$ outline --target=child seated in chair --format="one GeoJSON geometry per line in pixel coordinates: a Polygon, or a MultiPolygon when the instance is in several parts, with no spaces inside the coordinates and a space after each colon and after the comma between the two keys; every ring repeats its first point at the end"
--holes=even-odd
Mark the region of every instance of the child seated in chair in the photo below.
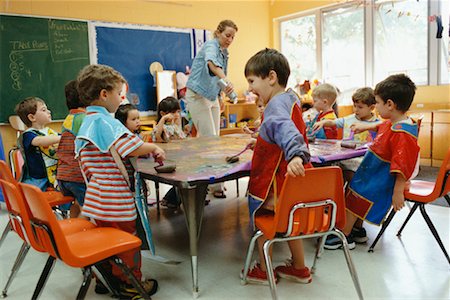
{"type": "MultiPolygon", "coordinates": [[[[376,133],[372,131],[364,131],[356,134],[351,130],[351,126],[358,123],[370,124],[375,125],[381,122],[373,112],[376,103],[373,89],[369,87],[356,89],[352,96],[354,114],[333,120],[323,120],[315,123],[313,126],[314,131],[321,129],[323,127],[335,126],[338,128],[343,128],[343,140],[364,143],[373,141],[376,133]]],[[[344,179],[347,183],[350,182],[354,174],[362,161],[362,156],[341,161],[338,164],[343,170],[344,179]]],[[[352,231],[352,235],[355,243],[364,243],[368,240],[365,228],[362,227],[362,220],[359,219],[352,231]]],[[[329,248],[329,245],[325,243],[325,248],[329,248]]],[[[355,245],[350,245],[351,249],[355,245]]]]}
{"type": "Polygon", "coordinates": [[[20,102],[16,107],[15,111],[22,121],[28,128],[19,136],[18,145],[24,159],[24,164],[22,169],[20,181],[37,186],[43,191],[56,186],[56,172],[57,166],[56,147],[60,140],[60,136],[54,131],[47,126],[51,121],[51,113],[43,100],[37,97],[28,97],[20,102]]]}
{"type": "MultiPolygon", "coordinates": [[[[305,167],[311,167],[309,162],[310,156],[307,143],[305,139],[306,127],[303,121],[300,101],[297,95],[291,90],[285,90],[290,72],[288,61],[282,54],[273,49],[265,49],[254,55],[247,63],[245,69],[245,75],[249,84],[249,90],[257,95],[266,104],[259,133],[255,143],[249,183],[249,195],[248,199],[251,218],[256,214],[274,210],[274,203],[279,195],[285,176],[304,176],[305,167]]],[[[309,269],[305,266],[303,246],[301,239],[288,242],[292,256],[292,264],[276,267],[275,272],[278,276],[303,283],[308,283],[312,281],[309,269]]],[[[264,284],[268,284],[267,272],[262,249],[265,240],[262,236],[258,241],[258,249],[260,261],[248,274],[249,282],[264,284]]]]}
{"type": "Polygon", "coordinates": [[[315,130],[313,130],[314,123],[324,120],[333,120],[337,118],[336,114],[333,108],[338,94],[337,88],[330,84],[324,83],[319,85],[313,90],[312,94],[313,102],[314,100],[313,106],[319,113],[312,119],[305,120],[307,128],[307,132],[308,138],[331,139],[336,139],[338,134],[337,129],[335,125],[315,130]]]}
{"type": "MultiPolygon", "coordinates": [[[[347,212],[346,217],[346,226],[342,229],[347,238],[349,244],[353,243],[352,229],[358,218],[378,225],[382,223],[391,206],[396,212],[404,206],[404,191],[406,182],[417,175],[418,169],[420,149],[417,141],[418,133],[417,123],[407,116],[407,112],[414,98],[416,87],[409,77],[403,74],[396,74],[389,77],[377,84],[374,92],[376,101],[376,108],[381,117],[387,121],[380,124],[374,123],[355,123],[351,129],[356,133],[371,130],[377,131],[377,135],[352,179],[346,197],[347,212]]],[[[328,249],[338,249],[342,243],[330,237],[325,242],[329,245],[328,249]]]]}

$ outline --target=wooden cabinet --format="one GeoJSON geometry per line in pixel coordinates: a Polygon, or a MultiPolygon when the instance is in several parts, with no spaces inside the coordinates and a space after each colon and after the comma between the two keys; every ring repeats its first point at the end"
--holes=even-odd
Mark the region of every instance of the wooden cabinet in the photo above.
{"type": "MultiPolygon", "coordinates": [[[[242,129],[237,127],[237,123],[245,119],[254,120],[258,118],[259,116],[256,105],[257,104],[253,103],[243,102],[235,104],[226,102],[223,114],[224,114],[226,121],[226,128],[221,128],[220,133],[221,135],[235,133],[242,132],[242,129]],[[234,125],[230,125],[230,117],[233,113],[236,117],[236,121],[234,125]]],[[[251,122],[249,125],[251,126],[251,122]]]]}
{"type": "Polygon", "coordinates": [[[421,164],[426,165],[431,165],[432,154],[431,150],[432,140],[432,125],[433,113],[429,111],[425,112],[412,112],[409,114],[412,119],[417,120],[421,120],[420,123],[418,141],[420,148],[420,152],[421,164]]]}
{"type": "Polygon", "coordinates": [[[447,153],[448,149],[450,145],[450,110],[441,110],[433,112],[433,123],[432,146],[432,165],[437,166],[441,164],[445,157],[447,153]]]}

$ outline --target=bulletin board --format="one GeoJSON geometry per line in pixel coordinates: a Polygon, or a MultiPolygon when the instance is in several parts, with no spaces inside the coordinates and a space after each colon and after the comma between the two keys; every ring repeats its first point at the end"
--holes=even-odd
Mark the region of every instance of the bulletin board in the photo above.
{"type": "Polygon", "coordinates": [[[43,99],[51,111],[53,119],[64,119],[68,111],[65,103],[64,86],[70,80],[75,79],[78,73],[85,65],[89,64],[89,43],[87,22],[83,21],[66,20],[36,17],[32,17],[5,15],[0,15],[0,123],[7,122],[9,116],[14,114],[15,105],[26,97],[35,96],[43,99]]]}
{"type": "Polygon", "coordinates": [[[129,88],[129,93],[137,95],[139,100],[137,106],[140,111],[156,111],[157,100],[155,79],[149,72],[149,65],[155,61],[160,62],[165,70],[172,70],[176,72],[184,72],[187,66],[191,66],[192,62],[191,49],[191,29],[178,29],[162,27],[156,27],[127,24],[93,22],[93,31],[95,38],[95,47],[96,61],[100,64],[105,64],[111,66],[120,72],[128,82],[129,88]]]}

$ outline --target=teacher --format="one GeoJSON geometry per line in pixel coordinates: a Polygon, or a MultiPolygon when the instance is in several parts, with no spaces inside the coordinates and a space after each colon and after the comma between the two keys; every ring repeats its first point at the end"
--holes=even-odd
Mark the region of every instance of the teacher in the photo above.
{"type": "MultiPolygon", "coordinates": [[[[190,114],[198,136],[220,136],[220,113],[223,103],[219,96],[221,90],[218,84],[219,79],[223,79],[228,83],[224,91],[227,95],[233,92],[233,86],[226,77],[228,61],[228,48],[233,41],[238,28],[234,22],[230,20],[224,20],[219,23],[214,33],[214,39],[206,42],[196,56],[192,64],[191,72],[186,85],[187,88],[186,95],[187,108],[190,114]]],[[[209,186],[215,198],[224,198],[226,197],[223,191],[223,184],[215,184],[209,186]]]]}

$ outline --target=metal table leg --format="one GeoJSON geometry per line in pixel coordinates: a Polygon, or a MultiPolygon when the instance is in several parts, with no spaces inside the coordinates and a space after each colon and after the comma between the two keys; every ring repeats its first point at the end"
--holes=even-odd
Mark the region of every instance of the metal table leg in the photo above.
{"type": "Polygon", "coordinates": [[[202,220],[204,209],[204,201],[205,201],[207,185],[205,184],[200,184],[198,185],[179,188],[179,193],[183,205],[185,217],[189,235],[191,262],[193,293],[194,298],[197,298],[199,290],[198,285],[198,263],[197,259],[198,251],[198,240],[200,233],[202,220]]]}

